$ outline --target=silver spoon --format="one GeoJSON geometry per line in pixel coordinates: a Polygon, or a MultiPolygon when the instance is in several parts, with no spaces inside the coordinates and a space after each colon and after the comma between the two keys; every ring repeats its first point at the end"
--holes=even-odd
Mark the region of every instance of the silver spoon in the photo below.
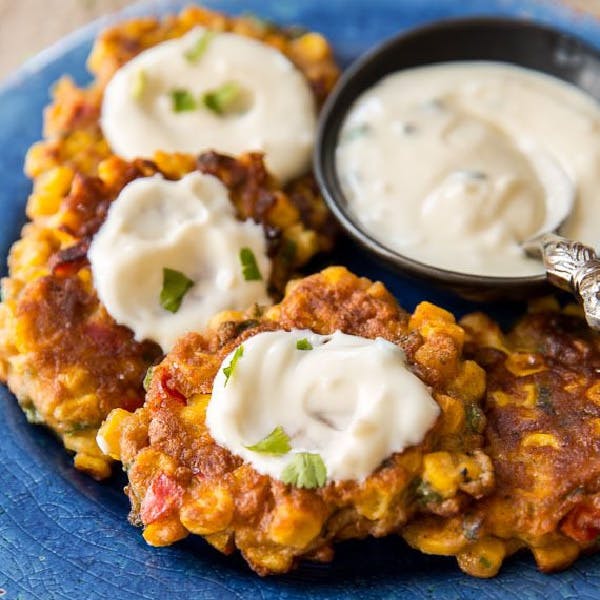
{"type": "Polygon", "coordinates": [[[587,324],[594,329],[600,329],[600,261],[594,249],[579,242],[565,238],[556,234],[572,211],[575,199],[575,189],[562,169],[550,161],[540,167],[545,170],[545,175],[552,186],[553,193],[548,195],[546,217],[542,225],[535,234],[522,243],[523,250],[530,255],[543,260],[548,281],[557,287],[573,294],[583,308],[587,324]]]}
{"type": "Polygon", "coordinates": [[[573,294],[583,308],[586,320],[589,326],[594,329],[600,329],[600,260],[593,249],[579,242],[562,237],[552,233],[546,233],[537,241],[538,251],[541,255],[549,282],[555,286],[573,294]]]}

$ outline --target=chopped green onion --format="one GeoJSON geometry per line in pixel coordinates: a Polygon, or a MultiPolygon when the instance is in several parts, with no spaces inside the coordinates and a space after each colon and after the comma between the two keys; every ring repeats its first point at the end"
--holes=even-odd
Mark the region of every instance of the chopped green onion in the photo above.
{"type": "Polygon", "coordinates": [[[193,47],[187,50],[184,54],[185,57],[189,62],[194,63],[198,61],[202,57],[206,51],[210,43],[217,33],[213,31],[205,31],[203,35],[199,37],[193,47]]]}
{"type": "Polygon", "coordinates": [[[152,366],[147,369],[147,371],[143,380],[143,387],[145,391],[148,391],[152,380],[154,368],[152,366]]]}
{"type": "Polygon", "coordinates": [[[276,455],[283,455],[288,453],[291,449],[290,439],[281,426],[277,426],[273,431],[264,438],[255,444],[250,446],[246,446],[247,449],[255,452],[276,455]]]}
{"type": "Polygon", "coordinates": [[[299,488],[312,489],[324,486],[326,481],[327,474],[325,465],[319,454],[303,452],[296,453],[284,469],[281,475],[281,479],[284,483],[292,485],[299,488]]]}
{"type": "Polygon", "coordinates": [[[296,341],[296,348],[299,350],[312,350],[313,348],[312,344],[305,338],[303,338],[296,341]]]}
{"type": "Polygon", "coordinates": [[[244,109],[243,102],[244,93],[242,87],[234,81],[229,81],[214,90],[205,93],[202,97],[202,101],[205,107],[219,115],[225,115],[230,113],[239,112],[244,109]]]}
{"type": "Polygon", "coordinates": [[[136,100],[140,100],[143,95],[147,85],[147,76],[146,72],[142,69],[138,69],[135,73],[133,77],[133,81],[132,85],[131,92],[132,97],[136,100]]]}
{"type": "Polygon", "coordinates": [[[223,372],[225,376],[224,388],[229,380],[232,375],[239,359],[243,356],[243,345],[240,345],[236,350],[228,366],[223,368],[223,372]]]}
{"type": "Polygon", "coordinates": [[[182,273],[173,269],[163,268],[163,284],[160,296],[160,304],[166,310],[175,313],[179,310],[184,296],[195,283],[182,273]]]}
{"type": "Polygon", "coordinates": [[[242,268],[242,273],[245,280],[250,281],[262,280],[262,276],[258,267],[256,259],[254,254],[250,248],[245,247],[240,250],[240,260],[242,268]]]}
{"type": "Polygon", "coordinates": [[[184,89],[175,89],[170,92],[172,103],[173,112],[182,112],[195,110],[197,107],[197,102],[192,93],[184,89]]]}

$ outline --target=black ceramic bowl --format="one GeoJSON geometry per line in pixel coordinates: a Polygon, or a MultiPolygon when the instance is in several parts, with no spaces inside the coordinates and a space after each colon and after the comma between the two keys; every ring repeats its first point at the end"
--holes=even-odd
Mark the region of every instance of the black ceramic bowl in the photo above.
{"type": "Polygon", "coordinates": [[[329,207],[349,234],[364,247],[389,266],[403,273],[420,278],[453,290],[465,297],[481,300],[499,298],[522,298],[541,291],[547,278],[543,275],[520,277],[496,277],[472,275],[437,268],[406,257],[388,248],[364,231],[348,209],[335,168],[335,151],[340,130],[346,113],[357,98],[386,75],[399,70],[440,62],[464,60],[484,60],[510,63],[549,74],[573,84],[600,100],[600,52],[571,35],[532,22],[493,18],[474,18],[439,22],[407,32],[386,41],[356,61],[344,74],[325,105],[320,118],[314,162],[316,176],[329,207]]]}

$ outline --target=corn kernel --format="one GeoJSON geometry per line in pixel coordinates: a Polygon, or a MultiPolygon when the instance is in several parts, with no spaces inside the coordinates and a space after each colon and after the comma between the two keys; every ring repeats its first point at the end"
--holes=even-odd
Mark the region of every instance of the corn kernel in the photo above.
{"type": "Polygon", "coordinates": [[[402,529],[402,536],[410,546],[426,554],[446,556],[453,556],[460,552],[465,546],[465,542],[463,537],[458,530],[454,521],[450,521],[444,526],[431,526],[421,523],[410,525],[402,529]]]}
{"type": "Polygon", "coordinates": [[[485,373],[481,367],[473,361],[467,360],[462,364],[457,375],[450,383],[448,391],[454,393],[462,398],[464,402],[471,403],[476,402],[482,398],[485,392],[486,381],[485,378],[485,373]]]}
{"type": "Polygon", "coordinates": [[[188,532],[175,515],[168,518],[155,521],[146,526],[143,533],[143,537],[149,545],[156,547],[167,546],[186,537],[188,532]]]}
{"type": "Polygon", "coordinates": [[[322,60],[328,56],[329,52],[329,47],[323,36],[317,33],[306,33],[294,41],[294,45],[304,58],[311,61],[317,61],[322,60]]]}
{"type": "Polygon", "coordinates": [[[293,564],[293,555],[288,551],[275,551],[271,548],[262,546],[242,547],[237,539],[236,541],[245,558],[250,564],[259,574],[274,573],[284,573],[290,570],[293,564]]]}
{"type": "Polygon", "coordinates": [[[283,546],[288,546],[301,549],[306,547],[315,538],[319,535],[324,521],[324,517],[318,507],[300,506],[289,497],[278,502],[275,508],[269,528],[268,534],[270,539],[283,546]]]}
{"type": "Polygon", "coordinates": [[[456,493],[460,480],[460,474],[455,465],[452,455],[447,452],[436,452],[425,455],[423,459],[423,480],[429,484],[435,491],[444,497],[450,497],[456,493]]]}
{"type": "Polygon", "coordinates": [[[569,566],[578,556],[580,552],[579,547],[575,541],[561,536],[560,540],[545,546],[531,549],[538,566],[541,571],[548,572],[560,570],[569,566]]]}
{"type": "Polygon", "coordinates": [[[474,543],[465,550],[457,555],[457,560],[460,567],[463,571],[471,575],[484,578],[493,577],[498,573],[506,554],[506,548],[503,541],[495,538],[487,537],[474,543]]]}
{"type": "Polygon", "coordinates": [[[523,352],[515,352],[508,355],[505,361],[505,368],[515,376],[521,377],[541,372],[548,369],[541,358],[534,354],[523,352]]]}
{"type": "Polygon", "coordinates": [[[235,508],[234,500],[226,487],[219,485],[209,487],[204,485],[195,487],[191,494],[186,498],[180,511],[181,522],[186,529],[193,533],[200,535],[214,534],[222,531],[228,527],[233,517],[235,508]]]}
{"type": "Polygon", "coordinates": [[[447,434],[456,433],[462,430],[465,420],[465,413],[463,403],[457,399],[447,395],[440,394],[435,397],[443,412],[443,417],[441,421],[442,425],[440,432],[443,434],[447,434]]]}
{"type": "Polygon", "coordinates": [[[102,453],[107,455],[116,460],[120,460],[121,456],[120,439],[125,420],[132,414],[121,408],[117,408],[110,412],[106,419],[101,426],[97,435],[97,442],[102,453]]]}
{"type": "Polygon", "coordinates": [[[561,445],[558,439],[553,434],[543,433],[532,433],[534,434],[529,434],[523,438],[521,445],[524,447],[551,447],[555,449],[560,449],[561,445]]]}
{"type": "Polygon", "coordinates": [[[101,480],[110,476],[112,470],[111,467],[111,461],[105,457],[92,456],[84,453],[77,453],[74,458],[74,465],[76,469],[86,472],[96,479],[101,480]]]}

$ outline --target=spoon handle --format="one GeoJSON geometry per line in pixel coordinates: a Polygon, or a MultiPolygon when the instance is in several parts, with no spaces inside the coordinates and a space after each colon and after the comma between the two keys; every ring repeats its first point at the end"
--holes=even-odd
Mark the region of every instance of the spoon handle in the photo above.
{"type": "Polygon", "coordinates": [[[581,243],[553,234],[545,234],[539,242],[548,281],[559,288],[572,293],[584,309],[586,321],[591,328],[600,329],[600,260],[593,249],[581,243]]]}

